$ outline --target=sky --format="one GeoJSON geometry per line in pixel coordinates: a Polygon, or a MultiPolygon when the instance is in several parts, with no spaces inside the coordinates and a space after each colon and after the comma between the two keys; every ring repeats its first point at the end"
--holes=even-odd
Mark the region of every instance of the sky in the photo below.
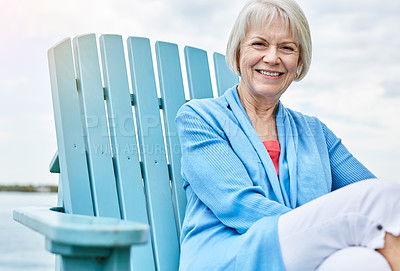
{"type": "MultiPolygon", "coordinates": [[[[48,173],[48,165],[56,149],[56,141],[47,62],[47,49],[65,38],[89,33],[104,34],[121,34],[125,40],[129,36],[149,37],[152,43],[159,40],[177,43],[181,51],[186,44],[207,50],[210,54],[214,51],[224,53],[230,30],[238,13],[246,1],[240,0],[204,0],[200,1],[184,0],[34,0],[0,0],[0,180],[0,184],[57,184],[58,175],[48,173]]],[[[338,136],[352,153],[378,177],[398,181],[397,170],[400,165],[400,90],[400,0],[338,0],[332,1],[310,0],[298,0],[310,23],[313,45],[313,59],[309,73],[303,81],[294,83],[280,99],[285,106],[309,115],[317,116],[338,136]]]]}

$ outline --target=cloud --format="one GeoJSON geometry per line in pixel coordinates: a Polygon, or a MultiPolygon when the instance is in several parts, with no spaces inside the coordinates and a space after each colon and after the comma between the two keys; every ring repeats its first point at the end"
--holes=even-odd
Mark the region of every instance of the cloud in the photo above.
{"type": "Polygon", "coordinates": [[[317,3],[313,1],[306,1],[307,10],[310,15],[310,20],[314,43],[313,61],[310,72],[304,83],[298,86],[305,92],[311,92],[311,98],[319,107],[319,111],[336,118],[347,114],[354,122],[361,121],[367,123],[381,123],[380,116],[376,112],[384,112],[391,108],[397,108],[396,101],[385,100],[385,96],[397,97],[395,89],[398,76],[400,72],[400,52],[398,48],[400,44],[400,29],[396,26],[400,24],[400,4],[396,1],[389,1],[382,5],[380,1],[340,1],[317,3]],[[343,110],[336,110],[339,105],[343,110]]]}
{"type": "Polygon", "coordinates": [[[395,179],[397,175],[395,165],[400,162],[400,147],[397,142],[400,135],[400,126],[398,122],[400,97],[399,93],[400,55],[399,47],[400,43],[400,5],[398,1],[387,1],[384,5],[379,1],[344,1],[343,0],[324,2],[306,1],[306,12],[309,16],[314,44],[313,61],[309,75],[301,82],[294,84],[283,99],[287,105],[311,115],[316,115],[322,120],[337,134],[343,138],[345,143],[350,149],[363,163],[380,177],[395,179]]]}
{"type": "MultiPolygon", "coordinates": [[[[389,98],[400,98],[400,79],[399,79],[395,78],[397,79],[387,80],[381,84],[385,90],[384,95],[389,98]]],[[[400,75],[400,72],[399,73],[400,75]]]]}

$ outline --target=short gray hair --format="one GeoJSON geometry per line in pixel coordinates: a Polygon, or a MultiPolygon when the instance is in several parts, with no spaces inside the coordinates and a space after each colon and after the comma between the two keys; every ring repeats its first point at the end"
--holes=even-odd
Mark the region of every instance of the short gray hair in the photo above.
{"type": "Polygon", "coordinates": [[[304,78],[308,71],[311,63],[312,51],[312,47],[311,36],[308,22],[300,6],[294,0],[251,0],[243,7],[235,22],[227,44],[226,55],[226,61],[231,70],[240,76],[239,65],[240,47],[248,30],[254,27],[269,26],[274,19],[281,18],[285,28],[289,28],[295,41],[299,47],[299,63],[295,80],[299,81],[304,78]]]}

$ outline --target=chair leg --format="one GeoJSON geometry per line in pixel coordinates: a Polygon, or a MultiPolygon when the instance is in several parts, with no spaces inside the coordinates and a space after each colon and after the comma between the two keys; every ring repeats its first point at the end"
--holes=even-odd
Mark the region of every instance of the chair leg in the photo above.
{"type": "Polygon", "coordinates": [[[131,266],[130,261],[130,248],[115,248],[111,256],[106,261],[104,270],[124,270],[128,271],[131,270],[130,267],[131,266]]]}
{"type": "Polygon", "coordinates": [[[66,271],[73,271],[77,270],[82,271],[128,271],[130,270],[130,260],[129,262],[130,254],[130,249],[120,249],[116,248],[109,257],[90,257],[68,256],[61,256],[61,270],[66,271]]]}
{"type": "Polygon", "coordinates": [[[87,247],[73,246],[64,244],[56,243],[46,239],[46,249],[51,252],[58,255],[57,256],[59,264],[56,265],[56,270],[65,271],[73,271],[77,270],[82,271],[121,271],[130,270],[130,247],[117,247],[113,248],[91,247],[87,247]],[[61,269],[57,269],[58,265],[61,269]]]}
{"type": "Polygon", "coordinates": [[[61,266],[61,256],[59,255],[55,255],[55,271],[62,271],[61,266]]]}

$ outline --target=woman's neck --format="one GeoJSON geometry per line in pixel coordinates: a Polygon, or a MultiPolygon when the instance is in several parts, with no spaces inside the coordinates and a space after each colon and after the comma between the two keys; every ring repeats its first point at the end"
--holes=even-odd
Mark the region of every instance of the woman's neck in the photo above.
{"type": "Polygon", "coordinates": [[[273,140],[278,140],[278,137],[276,125],[276,112],[278,107],[279,99],[276,101],[269,101],[268,99],[264,99],[262,102],[258,99],[249,95],[243,95],[240,90],[238,92],[239,98],[245,110],[248,115],[253,126],[256,132],[259,136],[262,141],[273,140]]]}

